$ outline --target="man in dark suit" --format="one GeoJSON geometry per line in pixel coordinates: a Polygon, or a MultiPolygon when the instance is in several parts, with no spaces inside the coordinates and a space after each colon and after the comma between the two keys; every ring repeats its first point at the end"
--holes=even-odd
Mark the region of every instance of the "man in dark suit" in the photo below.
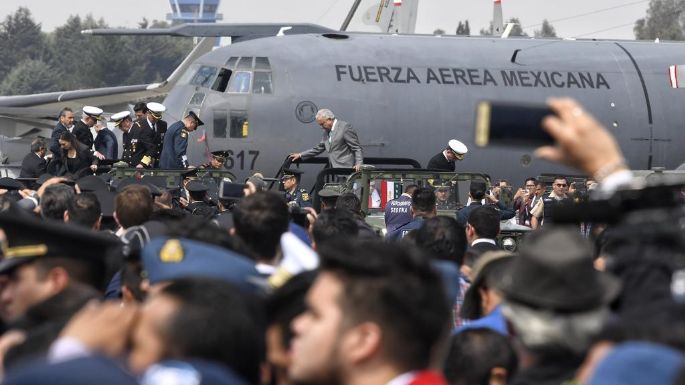
{"type": "Polygon", "coordinates": [[[122,160],[128,163],[131,167],[142,168],[151,167],[153,163],[154,146],[153,141],[153,133],[149,128],[141,126],[138,121],[133,122],[129,111],[123,111],[111,116],[111,120],[115,122],[115,126],[119,128],[123,133],[123,149],[122,160]]]}
{"type": "Polygon", "coordinates": [[[113,159],[118,159],[118,141],[115,134],[106,127],[98,125],[96,128],[97,134],[94,141],[94,145],[96,154],[100,154],[106,159],[115,160],[113,159]]]}
{"type": "Polygon", "coordinates": [[[362,147],[359,141],[358,136],[352,125],[347,122],[336,119],[334,114],[329,109],[320,109],[316,116],[316,121],[324,131],[322,141],[318,144],[310,149],[299,153],[295,153],[288,155],[291,161],[310,158],[320,154],[325,151],[328,153],[330,166],[334,168],[353,168],[357,171],[361,170],[363,159],[362,147]]]}
{"type": "Polygon", "coordinates": [[[82,112],[83,112],[81,121],[76,122],[72,131],[78,141],[85,145],[88,149],[92,149],[94,143],[94,139],[91,130],[92,127],[96,125],[99,120],[102,120],[102,116],[103,110],[97,107],[89,106],[84,106],[82,112]]]}
{"type": "Polygon", "coordinates": [[[455,139],[453,139],[448,142],[448,146],[442,152],[437,154],[430,159],[426,168],[428,169],[441,170],[453,172],[455,171],[455,162],[463,160],[465,155],[468,151],[467,147],[461,142],[455,139]]]}
{"type": "Polygon", "coordinates": [[[54,158],[57,159],[61,157],[62,151],[59,143],[59,139],[62,133],[67,131],[71,132],[73,128],[74,124],[74,114],[71,108],[65,107],[60,111],[59,120],[57,124],[54,128],[51,137],[50,141],[49,148],[52,153],[54,158]]]}
{"type": "Polygon", "coordinates": [[[31,152],[25,156],[22,162],[22,166],[19,177],[22,178],[37,178],[46,173],[46,161],[44,158],[47,152],[47,148],[45,140],[41,138],[37,138],[32,141],[30,148],[31,152]]]}
{"type": "Polygon", "coordinates": [[[500,249],[496,242],[496,238],[500,231],[500,216],[497,209],[490,205],[475,207],[469,215],[466,227],[466,236],[469,246],[465,253],[464,265],[461,271],[468,275],[471,268],[479,257],[486,252],[500,249]]]}
{"type": "Polygon", "coordinates": [[[470,184],[469,195],[471,202],[468,206],[464,207],[457,211],[456,218],[461,225],[466,226],[468,218],[473,210],[484,205],[484,201],[487,201],[486,205],[495,208],[499,214],[500,220],[504,220],[512,218],[515,214],[514,210],[495,198],[494,196],[486,194],[487,184],[482,180],[472,180],[470,184]]]}

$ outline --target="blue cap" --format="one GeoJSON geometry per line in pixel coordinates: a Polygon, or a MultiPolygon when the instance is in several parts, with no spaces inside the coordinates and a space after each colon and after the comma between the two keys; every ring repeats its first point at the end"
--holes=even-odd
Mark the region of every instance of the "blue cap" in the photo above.
{"type": "Polygon", "coordinates": [[[630,342],[619,345],[606,356],[599,364],[588,385],[613,385],[674,384],[680,369],[685,362],[685,355],[667,346],[643,342],[630,342]]]}
{"type": "Polygon", "coordinates": [[[90,385],[94,384],[103,385],[135,385],[139,383],[133,377],[117,366],[112,360],[99,356],[90,356],[83,358],[78,358],[55,364],[40,363],[32,364],[18,369],[8,375],[3,384],[20,385],[44,384],[59,385],[90,385]]]}
{"type": "Polygon", "coordinates": [[[144,247],[142,255],[144,268],[151,284],[182,278],[197,277],[221,279],[231,283],[245,290],[254,291],[258,289],[262,280],[253,262],[247,257],[221,247],[187,239],[162,237],[152,240],[144,247]]]}

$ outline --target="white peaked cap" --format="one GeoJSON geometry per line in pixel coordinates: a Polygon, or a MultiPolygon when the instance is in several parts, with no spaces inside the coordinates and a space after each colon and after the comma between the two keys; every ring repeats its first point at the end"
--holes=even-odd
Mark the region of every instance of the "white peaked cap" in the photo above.
{"type": "Polygon", "coordinates": [[[84,106],[82,110],[85,114],[94,117],[99,117],[103,112],[103,110],[97,107],[91,106],[84,106]]]}
{"type": "Polygon", "coordinates": [[[110,118],[111,121],[119,121],[131,115],[130,111],[123,111],[112,115],[110,118]]]}
{"type": "Polygon", "coordinates": [[[468,148],[461,142],[455,139],[453,139],[448,142],[448,145],[452,151],[453,150],[456,153],[462,155],[467,153],[468,152],[468,148]]]}
{"type": "Polygon", "coordinates": [[[150,102],[146,104],[146,106],[148,109],[149,110],[156,113],[161,113],[166,111],[166,107],[163,104],[155,102],[150,102]]]}

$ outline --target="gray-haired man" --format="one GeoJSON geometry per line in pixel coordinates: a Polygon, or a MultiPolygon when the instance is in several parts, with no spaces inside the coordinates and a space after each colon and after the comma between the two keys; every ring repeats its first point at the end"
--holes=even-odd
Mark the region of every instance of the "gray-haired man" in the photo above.
{"type": "Polygon", "coordinates": [[[330,166],[336,168],[353,168],[357,171],[359,171],[363,162],[362,148],[359,142],[358,136],[352,125],[347,122],[336,119],[335,115],[329,109],[320,109],[316,116],[316,121],[324,131],[322,141],[315,146],[308,150],[299,153],[295,153],[288,155],[291,161],[310,158],[320,154],[325,151],[328,153],[330,166]]]}

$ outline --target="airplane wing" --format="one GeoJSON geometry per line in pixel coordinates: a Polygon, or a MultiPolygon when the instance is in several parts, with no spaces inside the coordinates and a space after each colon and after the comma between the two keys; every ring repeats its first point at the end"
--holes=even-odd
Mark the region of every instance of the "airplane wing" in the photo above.
{"type": "MultiPolygon", "coordinates": [[[[165,81],[158,83],[109,87],[90,89],[54,92],[28,95],[6,96],[0,97],[0,115],[4,115],[2,108],[15,108],[20,109],[30,107],[37,107],[47,110],[51,110],[51,118],[54,123],[56,111],[64,107],[79,109],[86,103],[100,106],[107,110],[107,106],[123,106],[130,103],[149,99],[166,95],[190,65],[198,58],[212,49],[214,40],[210,38],[204,38],[196,45],[190,53],[169,77],[165,81]]],[[[31,116],[36,117],[34,110],[3,110],[13,116],[25,118],[31,116]]]]}
{"type": "Polygon", "coordinates": [[[336,31],[328,28],[313,24],[303,23],[293,23],[289,24],[281,23],[194,23],[192,24],[183,24],[167,28],[131,29],[94,29],[81,31],[83,34],[100,35],[100,36],[111,35],[156,35],[190,37],[231,37],[233,42],[280,35],[289,35],[319,33],[331,33],[336,31]]]}
{"type": "Polygon", "coordinates": [[[57,110],[67,106],[78,110],[86,103],[102,107],[106,110],[112,110],[115,106],[123,108],[131,103],[165,96],[191,64],[198,58],[212,49],[215,41],[214,37],[225,36],[232,36],[233,42],[269,36],[311,33],[326,33],[335,31],[327,28],[311,24],[282,24],[273,23],[251,24],[230,24],[198,23],[196,24],[184,24],[168,28],[134,29],[94,29],[81,31],[83,34],[103,36],[110,35],[154,35],[177,36],[204,37],[184,60],[166,80],[160,83],[144,84],[55,92],[28,95],[6,96],[0,96],[0,107],[36,107],[57,110]]]}

